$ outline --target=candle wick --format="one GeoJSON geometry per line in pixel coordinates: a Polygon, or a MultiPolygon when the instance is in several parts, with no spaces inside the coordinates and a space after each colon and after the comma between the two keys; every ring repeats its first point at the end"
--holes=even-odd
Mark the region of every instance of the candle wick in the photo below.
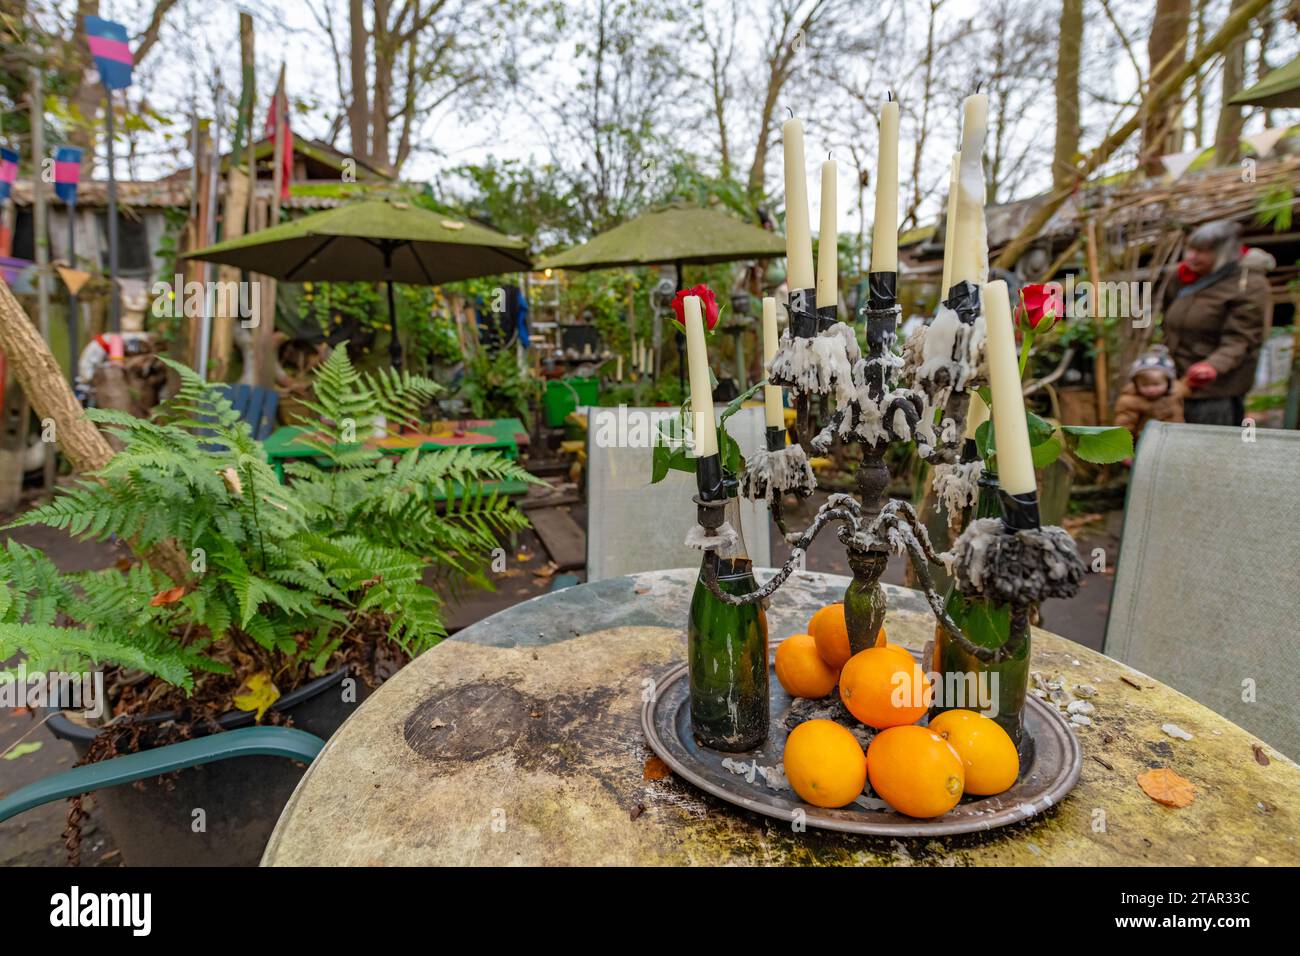
{"type": "Polygon", "coordinates": [[[793,119],[794,117],[793,109],[787,106],[786,108],[790,118],[793,119]]]}
{"type": "Polygon", "coordinates": [[[982,80],[977,81],[975,88],[975,93],[977,95],[981,92],[982,84],[982,80]]]}
{"type": "Polygon", "coordinates": [[[832,159],[833,151],[828,149],[827,158],[828,161],[832,159]]]}
{"type": "Polygon", "coordinates": [[[887,100],[892,102],[895,98],[892,88],[887,88],[887,100]]]}

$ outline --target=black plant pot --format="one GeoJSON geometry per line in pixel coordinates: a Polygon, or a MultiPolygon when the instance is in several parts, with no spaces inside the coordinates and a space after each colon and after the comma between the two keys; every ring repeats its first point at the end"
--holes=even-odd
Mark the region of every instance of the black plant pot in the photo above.
{"type": "MultiPolygon", "coordinates": [[[[96,791],[96,803],[125,863],[131,866],[256,866],[280,814],[306,768],[304,764],[278,757],[257,756],[231,759],[96,791]]],[[[343,683],[349,672],[344,668],[309,683],[278,699],[272,709],[292,716],[292,725],[327,740],[370,692],[364,681],[356,680],[355,701],[345,701],[343,683]]],[[[49,728],[58,738],[70,741],[83,757],[100,731],[72,721],[60,712],[48,719],[49,728]]],[[[217,719],[224,731],[254,723],[252,712],[229,711],[217,719]]],[[[145,722],[161,726],[172,718],[168,713],[148,717],[145,722]]]]}

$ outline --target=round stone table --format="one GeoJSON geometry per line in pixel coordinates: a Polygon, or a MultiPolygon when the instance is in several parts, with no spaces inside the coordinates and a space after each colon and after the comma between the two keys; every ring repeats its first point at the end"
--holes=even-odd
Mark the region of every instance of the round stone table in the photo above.
{"type": "MultiPolygon", "coordinates": [[[[1076,727],[1084,754],[1081,780],[1064,802],[1040,817],[984,834],[951,838],[885,840],[820,831],[793,832],[787,824],[736,809],[657,769],[639,723],[645,687],[685,657],[684,623],[697,570],[679,569],[616,578],[546,594],[484,619],[416,659],[373,694],[336,733],[307,772],[279,820],[262,862],[272,865],[505,865],[775,864],[1258,865],[1300,863],[1300,768],[1232,723],[1149,677],[1060,637],[1035,629],[1032,666],[1044,679],[1095,687],[1093,725],[1076,727]],[[1181,810],[1156,804],[1137,786],[1138,773],[1167,766],[1196,785],[1196,801],[1181,810]],[[1172,723],[1194,739],[1174,739],[1161,728],[1172,723]]],[[[815,609],[841,599],[847,577],[799,572],[774,595],[767,615],[771,643],[803,630],[815,609]]],[[[919,592],[887,586],[889,639],[919,650],[933,635],[933,619],[919,592]]]]}

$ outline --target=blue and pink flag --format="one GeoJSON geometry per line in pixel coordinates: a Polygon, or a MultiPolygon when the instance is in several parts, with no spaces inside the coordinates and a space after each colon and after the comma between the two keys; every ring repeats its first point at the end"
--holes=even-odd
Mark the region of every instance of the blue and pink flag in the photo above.
{"type": "Polygon", "coordinates": [[[131,86],[133,59],[125,27],[121,24],[94,16],[85,16],[85,28],[91,53],[99,72],[102,83],[108,89],[123,89],[131,86]]]}
{"type": "Polygon", "coordinates": [[[9,198],[12,186],[17,176],[19,155],[15,150],[0,146],[0,205],[9,198]]]}
{"type": "Polygon", "coordinates": [[[70,206],[76,203],[82,153],[81,148],[65,146],[57,149],[55,157],[55,192],[59,199],[70,206]]]}

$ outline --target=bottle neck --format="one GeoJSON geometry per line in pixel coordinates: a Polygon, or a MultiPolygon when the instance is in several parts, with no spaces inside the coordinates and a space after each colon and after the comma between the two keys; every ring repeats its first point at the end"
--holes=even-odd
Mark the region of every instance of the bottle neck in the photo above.
{"type": "Polygon", "coordinates": [[[725,565],[740,563],[745,565],[744,570],[748,570],[749,558],[743,537],[740,506],[740,498],[733,494],[729,494],[723,510],[724,521],[734,530],[734,539],[718,550],[718,555],[725,565]]]}
{"type": "Polygon", "coordinates": [[[984,469],[978,481],[978,496],[973,517],[978,519],[1001,516],[1001,507],[998,497],[999,485],[997,473],[984,469]]]}

